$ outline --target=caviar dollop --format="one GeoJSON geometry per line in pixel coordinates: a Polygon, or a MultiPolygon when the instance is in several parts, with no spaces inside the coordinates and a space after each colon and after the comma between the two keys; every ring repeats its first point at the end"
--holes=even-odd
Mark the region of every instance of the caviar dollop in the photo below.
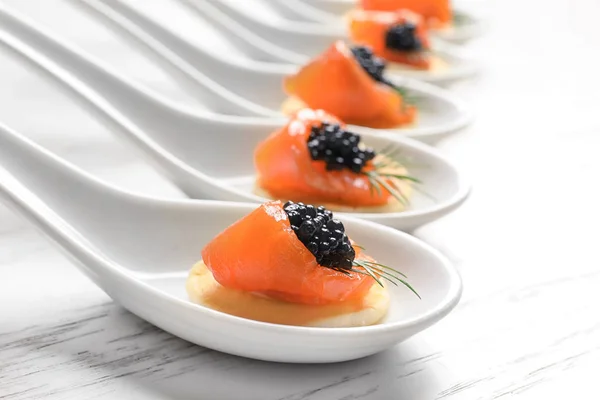
{"type": "Polygon", "coordinates": [[[298,238],[315,257],[319,265],[334,269],[352,270],[355,255],[355,251],[349,239],[345,233],[345,229],[343,223],[336,219],[332,218],[332,212],[321,206],[306,205],[300,202],[296,203],[289,201],[282,206],[289,219],[292,230],[294,231],[298,238]]]}
{"type": "Polygon", "coordinates": [[[421,40],[417,37],[416,30],[417,26],[411,22],[405,22],[394,25],[386,32],[385,41],[386,46],[388,49],[402,51],[420,51],[423,47],[421,40]]]}
{"type": "Polygon", "coordinates": [[[406,65],[412,68],[428,70],[432,67],[432,58],[431,47],[426,27],[421,16],[407,10],[401,10],[394,12],[383,12],[359,10],[353,10],[348,17],[350,39],[358,46],[368,46],[373,54],[389,62],[406,65]]]}
{"type": "Polygon", "coordinates": [[[360,65],[369,75],[373,79],[378,82],[383,83],[389,86],[393,86],[393,84],[386,79],[383,74],[384,74],[386,63],[384,59],[375,55],[370,47],[366,46],[353,46],[351,49],[353,56],[360,65]]]}
{"type": "Polygon", "coordinates": [[[316,161],[324,161],[327,170],[331,171],[336,170],[349,169],[355,173],[360,173],[367,163],[375,158],[376,154],[372,148],[367,148],[361,149],[359,146],[361,139],[360,135],[345,130],[338,124],[323,123],[322,125],[312,127],[311,132],[308,138],[307,145],[312,159],[316,161]]]}

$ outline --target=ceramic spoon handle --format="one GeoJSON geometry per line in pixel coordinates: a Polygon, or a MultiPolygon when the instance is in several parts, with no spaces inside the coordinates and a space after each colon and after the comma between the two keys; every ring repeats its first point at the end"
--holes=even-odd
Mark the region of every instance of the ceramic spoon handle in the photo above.
{"type": "Polygon", "coordinates": [[[99,269],[99,265],[104,265],[108,262],[94,250],[88,239],[94,239],[87,236],[91,223],[100,219],[109,220],[111,216],[95,211],[105,209],[106,203],[118,201],[116,194],[99,182],[92,179],[84,173],[74,169],[60,159],[37,146],[4,125],[0,124],[0,199],[8,206],[18,212],[46,235],[69,255],[77,261],[81,270],[104,289],[104,279],[114,275],[114,267],[99,269]]]}
{"type": "Polygon", "coordinates": [[[277,8],[290,19],[300,17],[308,21],[331,24],[339,24],[340,20],[339,16],[330,13],[322,10],[310,4],[305,3],[301,0],[288,0],[284,1],[272,0],[270,2],[272,6],[277,8]]]}
{"type": "Polygon", "coordinates": [[[83,0],[80,4],[87,5],[87,9],[102,17],[112,29],[119,29],[127,35],[136,39],[153,52],[154,56],[196,83],[209,84],[219,82],[228,90],[239,95],[237,100],[244,102],[251,101],[249,107],[253,107],[263,115],[281,117],[279,110],[282,99],[282,78],[297,71],[297,67],[290,64],[259,63],[248,60],[248,62],[232,61],[224,55],[215,54],[216,49],[208,43],[211,49],[191,43],[124,2],[119,0],[83,0]]]}
{"type": "MultiPolygon", "coordinates": [[[[200,118],[196,115],[169,107],[158,99],[137,89],[126,81],[86,59],[82,58],[57,44],[59,50],[63,50],[73,64],[82,68],[70,68],[80,77],[88,78],[91,82],[82,83],[82,79],[77,79],[11,34],[7,34],[0,26],[0,42],[66,88],[73,98],[84,106],[108,126],[110,130],[131,143],[146,156],[159,171],[191,197],[220,199],[230,193],[225,186],[217,184],[215,179],[210,177],[204,172],[207,167],[215,168],[215,159],[219,154],[205,144],[212,143],[214,147],[221,148],[240,138],[240,135],[262,138],[278,125],[276,120],[273,127],[261,125],[260,120],[235,119],[231,118],[221,121],[200,118]],[[94,80],[96,73],[99,79],[104,78],[107,85],[111,84],[115,92],[119,91],[132,94],[128,102],[119,97],[116,93],[108,93],[117,104],[108,102],[88,87],[87,83],[100,90],[106,90],[94,80]]],[[[249,157],[245,147],[235,147],[242,153],[241,157],[249,157]]],[[[0,24],[6,15],[0,5],[0,24]]]]}
{"type": "MultiPolygon", "coordinates": [[[[1,28],[15,35],[42,53],[69,69],[72,73],[77,72],[83,81],[89,82],[97,82],[95,89],[104,89],[103,95],[111,101],[115,100],[109,96],[114,89],[114,79],[108,79],[105,75],[108,69],[102,66],[96,61],[91,61],[89,56],[55,37],[51,33],[47,32],[36,26],[25,17],[3,5],[0,5],[0,19],[2,23],[1,28]]],[[[252,116],[269,114],[269,111],[246,100],[230,92],[217,83],[197,72],[193,75],[197,82],[201,82],[204,90],[195,92],[202,98],[205,105],[210,106],[212,110],[226,114],[252,116]]],[[[142,90],[137,84],[126,92],[125,88],[120,88],[116,94],[121,98],[126,99],[130,97],[140,97],[136,92],[142,90]]]]}
{"type": "Polygon", "coordinates": [[[309,57],[315,56],[324,50],[336,40],[344,38],[344,29],[338,27],[316,23],[286,22],[285,24],[281,23],[277,26],[263,22],[259,17],[255,17],[250,11],[226,1],[194,0],[190,0],[197,4],[209,2],[213,6],[243,27],[254,32],[257,35],[267,40],[277,46],[292,49],[305,57],[299,63],[305,63],[309,57]]]}
{"type": "MultiPolygon", "coordinates": [[[[157,112],[163,114],[164,101],[152,95],[143,87],[120,76],[69,45],[61,42],[47,33],[43,32],[29,21],[0,4],[0,30],[19,40],[4,40],[5,44],[29,58],[39,59],[44,57],[57,63],[63,69],[91,88],[118,109],[137,122],[145,114],[157,112]]],[[[70,80],[73,87],[78,84],[70,80]]]]}
{"type": "Polygon", "coordinates": [[[158,61],[160,66],[164,66],[170,76],[181,82],[182,88],[197,98],[212,110],[218,113],[245,116],[279,116],[278,111],[261,106],[241,96],[234,90],[229,89],[223,86],[218,79],[215,79],[204,72],[204,66],[200,69],[188,62],[171,49],[168,43],[164,44],[154,38],[152,33],[126,15],[121,15],[114,10],[118,7],[126,9],[130,9],[119,2],[111,2],[112,6],[96,1],[77,0],[76,5],[87,5],[88,11],[91,7],[108,22],[107,26],[118,34],[124,31],[126,36],[130,38],[132,42],[158,61]]]}
{"type": "Polygon", "coordinates": [[[283,47],[276,45],[255,33],[238,22],[216,7],[213,1],[199,0],[179,0],[186,4],[201,17],[211,22],[214,27],[218,29],[221,34],[226,37],[237,47],[241,49],[251,58],[258,60],[272,62],[288,62],[301,64],[307,61],[307,56],[289,49],[289,47],[283,47]]]}
{"type": "Polygon", "coordinates": [[[32,28],[15,19],[0,5],[0,42],[61,84],[75,100],[89,110],[112,131],[125,138],[141,151],[166,175],[177,182],[182,180],[187,184],[196,178],[198,174],[181,165],[181,160],[192,159],[198,155],[193,151],[200,147],[193,142],[203,143],[211,128],[210,121],[201,119],[194,115],[169,108],[159,100],[144,92],[122,78],[55,42],[37,34],[32,28]],[[56,50],[55,56],[59,56],[76,75],[76,77],[66,72],[51,61],[19,40],[23,37],[40,46],[48,45],[46,51],[56,50]],[[14,33],[20,35],[18,39],[4,31],[9,26],[14,33]],[[110,103],[98,95],[96,91],[110,98],[110,103]]]}

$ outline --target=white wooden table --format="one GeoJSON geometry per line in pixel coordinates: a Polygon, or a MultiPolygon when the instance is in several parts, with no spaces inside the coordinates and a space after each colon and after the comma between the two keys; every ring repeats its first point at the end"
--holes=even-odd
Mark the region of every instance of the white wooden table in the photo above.
{"type": "MultiPolygon", "coordinates": [[[[474,126],[438,146],[465,169],[475,186],[471,199],[458,212],[417,232],[418,236],[439,248],[455,262],[464,278],[465,293],[458,308],[439,324],[391,350],[365,359],[334,365],[282,365],[243,359],[192,345],[155,328],[124,310],[85,278],[41,236],[15,214],[0,206],[0,399],[259,399],[313,400],[328,399],[473,399],[514,398],[534,399],[600,399],[600,312],[599,191],[600,159],[600,60],[600,3],[596,0],[498,0],[484,4],[490,16],[489,34],[468,47],[485,64],[481,78],[454,87],[479,113],[474,126]]],[[[61,92],[27,70],[10,53],[0,52],[0,120],[85,169],[115,185],[158,196],[179,197],[183,195],[146,165],[141,158],[69,101],[61,92]]],[[[8,3],[130,76],[175,99],[188,102],[192,101],[133,48],[65,0],[13,0],[8,3]]]]}

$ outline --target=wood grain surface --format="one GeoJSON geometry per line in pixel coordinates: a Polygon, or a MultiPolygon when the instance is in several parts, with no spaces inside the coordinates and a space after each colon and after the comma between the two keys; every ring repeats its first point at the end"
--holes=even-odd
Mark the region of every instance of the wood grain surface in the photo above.
{"type": "MultiPolygon", "coordinates": [[[[600,3],[596,0],[494,0],[474,4],[489,16],[488,34],[465,47],[484,65],[480,76],[451,88],[474,108],[478,119],[469,129],[439,144],[439,148],[459,164],[475,186],[470,200],[453,215],[416,231],[416,235],[440,249],[455,262],[464,279],[464,296],[456,310],[442,322],[393,349],[362,360],[330,365],[292,365],[265,363],[223,354],[187,343],[156,328],[125,311],[77,271],[61,254],[17,215],[0,206],[0,399],[176,399],[339,400],[362,399],[599,399],[600,343],[600,194],[599,183],[600,169],[600,3]]],[[[48,82],[28,70],[11,53],[0,49],[0,120],[95,175],[118,186],[161,197],[184,196],[145,164],[137,152],[125,146],[48,82]]],[[[76,6],[76,0],[12,0],[7,3],[136,80],[177,101],[194,103],[193,95],[182,90],[134,47],[76,6]]],[[[172,0],[137,2],[138,6],[156,7],[172,0]]]]}

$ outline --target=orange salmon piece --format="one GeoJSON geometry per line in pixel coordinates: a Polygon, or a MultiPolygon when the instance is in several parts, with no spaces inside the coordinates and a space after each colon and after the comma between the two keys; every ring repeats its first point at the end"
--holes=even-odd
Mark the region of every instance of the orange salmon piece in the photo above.
{"type": "Polygon", "coordinates": [[[431,63],[430,56],[427,51],[400,51],[387,48],[386,43],[386,34],[392,26],[409,22],[416,26],[416,35],[425,50],[430,49],[430,44],[425,25],[422,18],[419,15],[407,10],[401,10],[394,12],[366,11],[358,9],[351,12],[348,16],[350,37],[353,42],[371,47],[375,55],[392,62],[406,64],[421,69],[428,69],[431,63]]]}
{"type": "MultiPolygon", "coordinates": [[[[298,202],[323,204],[328,203],[355,207],[364,206],[377,206],[387,204],[392,194],[385,190],[378,192],[371,188],[368,177],[363,174],[358,174],[346,169],[335,171],[326,171],[325,162],[313,160],[307,146],[307,141],[313,126],[321,126],[323,122],[343,124],[340,120],[320,110],[303,109],[297,112],[283,128],[275,132],[257,146],[254,156],[256,169],[258,173],[258,186],[267,191],[273,198],[288,199],[298,202]]],[[[373,162],[369,161],[362,170],[367,171],[374,169],[373,162]]]]}
{"type": "Polygon", "coordinates": [[[409,105],[403,105],[403,99],[398,91],[386,85],[376,81],[367,73],[355,59],[350,50],[341,40],[331,46],[322,54],[300,69],[298,73],[285,79],[284,86],[286,93],[297,97],[309,107],[315,109],[322,109],[336,116],[346,123],[378,128],[392,128],[413,122],[416,117],[416,107],[409,105]]]}
{"type": "MultiPolygon", "coordinates": [[[[359,273],[351,272],[347,275],[338,271],[318,265],[315,258],[297,237],[291,227],[286,213],[280,201],[272,201],[261,205],[248,215],[227,228],[206,245],[202,251],[202,259],[218,283],[228,288],[255,293],[290,302],[315,305],[362,299],[368,292],[375,281],[370,277],[359,273]]],[[[359,248],[355,248],[356,259],[373,260],[361,253],[359,248]]]]}

